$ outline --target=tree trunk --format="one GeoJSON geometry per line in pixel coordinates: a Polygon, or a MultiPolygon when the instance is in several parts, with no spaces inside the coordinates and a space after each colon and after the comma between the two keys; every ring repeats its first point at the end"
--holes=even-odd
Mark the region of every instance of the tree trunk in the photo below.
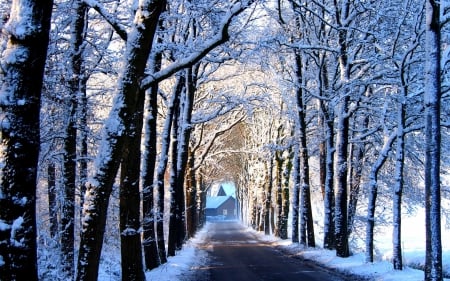
{"type": "MultiPolygon", "coordinates": [[[[263,208],[264,202],[261,202],[257,201],[257,209],[256,207],[257,213],[257,223],[256,221],[257,229],[255,230],[259,231],[263,231],[264,227],[263,210],[263,208]]],[[[263,189],[265,187],[259,187],[263,189]]]]}
{"type": "Polygon", "coordinates": [[[257,229],[258,223],[259,225],[258,220],[259,214],[257,206],[257,199],[255,195],[254,195],[252,191],[248,191],[250,192],[250,198],[249,202],[250,206],[250,220],[251,226],[253,229],[257,229]]]}
{"type": "Polygon", "coordinates": [[[170,134],[172,127],[173,120],[176,109],[177,111],[181,91],[184,87],[182,79],[178,76],[171,98],[166,116],[166,118],[162,133],[160,159],[158,166],[155,185],[157,189],[157,238],[159,256],[161,264],[167,263],[167,259],[165,247],[164,228],[164,212],[165,190],[165,174],[169,157],[170,139],[170,134]]]}
{"type": "MultiPolygon", "coordinates": [[[[333,106],[321,99],[319,102],[320,113],[321,112],[324,135],[324,150],[320,156],[324,158],[321,162],[321,169],[324,169],[321,173],[321,179],[323,183],[324,211],[324,241],[323,247],[326,249],[335,249],[334,216],[335,198],[333,182],[334,174],[333,165],[334,167],[334,110],[333,106]]],[[[328,70],[326,61],[323,61],[321,68],[322,70],[319,79],[321,94],[326,99],[325,93],[329,90],[329,85],[328,70]]],[[[322,59],[326,59],[324,55],[322,59]]]]}
{"type": "Polygon", "coordinates": [[[348,257],[349,255],[348,235],[347,192],[347,175],[348,169],[347,165],[348,145],[349,120],[347,116],[349,97],[346,96],[342,98],[338,115],[338,121],[336,149],[337,156],[336,161],[336,167],[335,178],[336,190],[335,213],[335,228],[336,250],[336,255],[340,257],[348,257]]]}
{"type": "Polygon", "coordinates": [[[71,61],[68,77],[70,77],[69,84],[69,108],[67,117],[68,123],[66,129],[64,142],[63,167],[63,195],[61,217],[61,239],[62,269],[68,279],[73,279],[74,273],[75,232],[74,231],[75,218],[76,170],[77,155],[76,151],[77,145],[77,124],[79,109],[79,97],[82,89],[80,89],[81,82],[85,80],[81,77],[84,75],[82,45],[84,41],[84,37],[87,7],[84,2],[75,0],[73,10],[74,16],[71,25],[71,37],[69,50],[72,50],[70,61],[71,61]]]}
{"type": "Polygon", "coordinates": [[[177,224],[178,230],[176,234],[176,248],[181,249],[186,239],[186,213],[185,190],[184,186],[186,174],[186,170],[188,158],[189,144],[191,134],[193,126],[191,121],[196,89],[198,64],[186,69],[185,73],[186,77],[185,95],[182,106],[180,106],[180,115],[179,144],[179,149],[177,150],[176,183],[178,212],[177,217],[177,224]]]}
{"type": "Polygon", "coordinates": [[[300,243],[311,247],[315,247],[314,227],[313,223],[311,203],[310,192],[309,167],[309,159],[307,145],[307,137],[304,104],[304,98],[302,70],[303,66],[301,54],[297,51],[295,52],[296,62],[296,70],[297,80],[296,99],[298,124],[299,150],[298,155],[300,163],[298,167],[300,176],[300,195],[301,199],[300,206],[300,243]]]}
{"type": "Polygon", "coordinates": [[[283,181],[282,193],[281,197],[282,201],[282,206],[281,221],[280,226],[281,224],[280,238],[284,239],[288,239],[288,223],[290,199],[290,177],[293,167],[292,162],[294,153],[291,146],[288,151],[288,158],[284,161],[286,162],[282,179],[283,181]]]}
{"type": "Polygon", "coordinates": [[[206,190],[203,181],[202,173],[200,172],[197,177],[197,192],[198,198],[197,211],[197,215],[198,227],[203,227],[206,221],[206,216],[205,212],[206,204],[206,190]]]}
{"type": "Polygon", "coordinates": [[[328,110],[327,119],[325,123],[326,127],[326,171],[325,186],[324,209],[324,249],[335,249],[335,224],[334,220],[335,208],[335,196],[333,183],[334,173],[333,167],[334,165],[334,116],[333,109],[328,110]]]}
{"type": "Polygon", "coordinates": [[[119,89],[109,119],[116,121],[105,126],[104,137],[99,151],[96,172],[94,179],[89,185],[87,189],[83,214],[83,227],[81,234],[76,280],[96,280],[98,276],[99,263],[105,229],[108,203],[114,181],[116,177],[122,155],[125,135],[121,132],[124,128],[132,128],[133,124],[128,123],[127,116],[131,116],[135,111],[140,90],[140,79],[143,75],[151,48],[159,16],[165,5],[165,1],[145,1],[139,8],[132,31],[134,35],[129,41],[125,53],[125,67],[119,83],[119,89]]]}
{"type": "Polygon", "coordinates": [[[366,259],[365,257],[366,262],[373,262],[373,256],[374,246],[373,242],[374,238],[375,212],[376,202],[378,191],[378,173],[381,168],[385,162],[388,156],[389,151],[391,150],[392,144],[395,138],[394,136],[389,136],[391,137],[387,138],[382,148],[376,161],[372,166],[369,177],[369,194],[367,211],[366,234],[366,259]]]}
{"type": "Polygon", "coordinates": [[[3,74],[0,91],[2,98],[2,102],[0,106],[2,125],[0,129],[0,149],[1,153],[0,162],[0,220],[2,224],[0,231],[0,250],[2,261],[0,268],[0,276],[15,280],[38,280],[37,262],[36,199],[38,158],[40,143],[40,121],[39,117],[41,96],[41,89],[49,39],[50,22],[53,5],[53,1],[44,0],[40,1],[14,0],[10,17],[3,30],[8,39],[7,44],[0,62],[3,74]]]}
{"type": "MultiPolygon", "coordinates": [[[[183,192],[183,190],[177,190],[176,182],[178,178],[177,176],[178,168],[177,170],[178,162],[178,153],[179,133],[180,123],[179,125],[181,107],[179,98],[173,106],[173,114],[171,134],[172,135],[171,142],[171,155],[170,178],[169,182],[170,190],[170,206],[169,225],[168,246],[168,250],[167,252],[168,256],[175,256],[176,249],[178,251],[177,244],[178,232],[180,227],[184,227],[178,224],[181,218],[177,218],[182,212],[179,208],[181,207],[181,203],[179,202],[180,196],[179,192],[183,192]]],[[[180,95],[184,89],[185,83],[185,77],[181,75],[180,80],[181,87],[178,95],[180,95]]]]}
{"type": "MultiPolygon", "coordinates": [[[[82,216],[82,210],[84,203],[84,196],[86,192],[86,184],[88,181],[88,141],[87,110],[88,102],[86,94],[86,86],[87,82],[86,77],[80,81],[81,85],[80,85],[79,108],[78,128],[79,140],[79,168],[78,172],[79,176],[78,182],[79,190],[79,211],[80,219],[82,216]]],[[[81,219],[78,223],[82,226],[81,219]]]]}
{"type": "Polygon", "coordinates": [[[318,147],[319,153],[319,180],[320,190],[322,194],[322,198],[325,199],[325,192],[326,176],[327,172],[326,167],[327,169],[326,161],[327,157],[326,142],[325,115],[322,111],[321,113],[321,106],[320,104],[324,102],[320,100],[319,99],[318,112],[319,112],[318,117],[318,130],[320,130],[319,136],[320,140],[318,147]]]}
{"type": "MultiPolygon", "coordinates": [[[[401,244],[401,210],[403,187],[404,153],[405,144],[404,141],[404,132],[406,111],[405,110],[405,101],[401,100],[399,108],[398,117],[397,134],[396,139],[397,143],[396,152],[396,157],[395,182],[393,200],[393,255],[392,260],[393,266],[395,270],[402,270],[403,266],[401,244]]],[[[402,97],[406,100],[406,95],[402,97]]]]}
{"type": "Polygon", "coordinates": [[[426,42],[425,49],[426,57],[425,80],[425,114],[426,118],[425,125],[425,166],[426,214],[426,228],[427,226],[426,236],[427,248],[425,270],[425,281],[443,281],[442,262],[441,222],[440,159],[441,147],[440,118],[441,80],[441,65],[440,2],[433,0],[426,0],[426,42]]]}
{"type": "Polygon", "coordinates": [[[197,182],[196,184],[194,165],[195,156],[192,152],[192,150],[189,150],[188,161],[187,166],[186,189],[186,218],[187,238],[192,238],[195,234],[197,230],[198,224],[196,213],[197,213],[197,182]]]}
{"type": "MultiPolygon", "coordinates": [[[[347,192],[347,183],[348,167],[347,163],[348,151],[349,123],[348,111],[349,97],[350,92],[343,92],[340,97],[339,105],[337,130],[336,145],[335,182],[336,186],[335,209],[335,223],[336,255],[339,257],[349,257],[348,235],[347,192]]],[[[350,75],[349,70],[347,48],[347,28],[341,28],[338,33],[339,49],[339,64],[341,73],[341,83],[345,86],[343,91],[351,91],[348,85],[350,75]]],[[[345,1],[340,8],[336,6],[336,19],[339,26],[349,17],[350,1],[345,1]]]]}
{"type": "MultiPolygon", "coordinates": [[[[144,157],[143,161],[144,165],[142,178],[143,178],[142,202],[143,222],[143,244],[146,270],[150,270],[160,265],[156,236],[156,228],[155,230],[156,219],[154,199],[154,178],[156,162],[157,148],[157,110],[158,84],[154,84],[149,90],[149,95],[147,98],[147,115],[145,123],[146,128],[145,130],[144,157]]],[[[155,59],[155,70],[159,69],[159,65],[161,56],[159,53],[155,59]]]]}
{"type": "Polygon", "coordinates": [[[54,238],[58,237],[58,207],[56,197],[57,199],[56,192],[56,168],[54,164],[55,163],[48,163],[47,171],[48,175],[47,182],[48,180],[48,192],[49,212],[50,234],[51,237],[54,238]]]}
{"type": "MultiPolygon", "coordinates": [[[[357,143],[352,143],[351,148],[351,155],[350,159],[351,164],[350,173],[349,185],[350,189],[349,199],[348,214],[348,235],[352,234],[354,222],[356,214],[357,206],[360,193],[360,189],[364,160],[365,145],[364,140],[361,140],[357,143]]],[[[367,129],[369,125],[369,114],[363,113],[362,120],[358,120],[356,117],[354,123],[362,123],[358,124],[362,127],[361,131],[367,129]]]]}
{"type": "Polygon", "coordinates": [[[370,181],[368,205],[368,210],[366,230],[366,262],[373,262],[374,240],[374,236],[375,214],[375,210],[377,195],[377,188],[378,183],[377,181],[379,168],[377,167],[374,169],[373,167],[370,177],[370,181]]]}
{"type": "Polygon", "coordinates": [[[301,183],[300,174],[300,158],[298,149],[297,148],[294,157],[294,179],[292,197],[292,226],[291,224],[292,230],[291,239],[293,243],[299,243],[299,210],[300,188],[300,181],[301,183]]]}
{"type": "Polygon", "coordinates": [[[289,214],[290,196],[290,192],[289,187],[286,183],[288,182],[285,182],[285,184],[282,191],[282,208],[281,225],[280,238],[283,239],[288,239],[288,220],[289,214]]]}
{"type": "Polygon", "coordinates": [[[270,223],[270,217],[272,216],[271,212],[272,194],[272,188],[273,184],[272,183],[273,163],[273,159],[271,157],[268,164],[269,165],[268,170],[266,167],[266,180],[265,185],[266,189],[265,192],[264,213],[264,231],[266,235],[270,235],[271,234],[270,223]]]}
{"type": "Polygon", "coordinates": [[[287,237],[283,237],[283,211],[282,205],[283,181],[282,177],[283,165],[284,160],[281,155],[283,153],[280,151],[276,151],[275,154],[275,159],[276,167],[275,171],[276,175],[276,179],[275,180],[277,185],[276,196],[276,201],[277,219],[276,230],[274,234],[276,237],[280,237],[282,239],[287,239],[287,237]]]}
{"type": "Polygon", "coordinates": [[[145,281],[142,256],[140,212],[140,192],[139,188],[140,176],[140,161],[136,161],[141,158],[140,148],[144,111],[145,92],[141,90],[137,102],[136,111],[127,117],[133,119],[128,122],[134,126],[132,126],[126,129],[126,135],[123,153],[122,157],[120,181],[120,228],[122,279],[123,281],[130,280],[145,281]]]}
{"type": "Polygon", "coordinates": [[[270,210],[270,204],[271,204],[270,200],[271,195],[269,195],[268,190],[270,189],[270,185],[268,181],[263,185],[264,191],[264,201],[262,205],[263,206],[261,223],[262,228],[261,229],[266,235],[270,235],[270,215],[271,217],[270,210]]]}
{"type": "Polygon", "coordinates": [[[64,142],[63,165],[63,191],[62,189],[63,197],[61,201],[61,217],[60,221],[61,225],[61,247],[62,269],[68,279],[73,279],[74,259],[74,229],[75,209],[76,165],[76,114],[77,110],[76,105],[75,96],[72,96],[69,117],[69,123],[67,126],[64,142]]]}

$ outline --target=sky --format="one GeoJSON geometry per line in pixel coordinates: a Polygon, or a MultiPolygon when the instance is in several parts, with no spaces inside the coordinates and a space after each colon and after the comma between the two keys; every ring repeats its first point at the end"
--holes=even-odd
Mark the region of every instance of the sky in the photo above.
{"type": "MultiPolygon", "coordinates": [[[[365,277],[371,280],[382,281],[423,281],[424,276],[422,271],[407,266],[403,271],[396,271],[392,269],[392,265],[389,261],[390,255],[390,244],[391,239],[389,230],[377,232],[377,241],[375,242],[378,250],[377,261],[373,263],[365,263],[364,258],[364,253],[360,252],[355,252],[350,258],[340,258],[335,256],[335,252],[318,248],[304,248],[287,240],[282,240],[270,235],[264,235],[263,233],[248,229],[248,231],[253,231],[258,238],[263,241],[269,241],[295,254],[299,254],[308,259],[314,260],[328,267],[365,277]]],[[[198,232],[196,236],[188,241],[183,248],[175,257],[170,257],[168,263],[158,268],[146,273],[147,281],[159,280],[160,281],[166,281],[185,280],[189,273],[190,268],[204,266],[208,259],[206,251],[198,247],[205,238],[208,231],[209,223],[207,223],[205,227],[198,232]]],[[[421,233],[423,233],[423,212],[419,211],[412,217],[406,217],[403,221],[403,239],[404,263],[409,264],[414,263],[419,264],[423,263],[424,255],[424,238],[421,233]]],[[[444,229],[442,234],[443,250],[443,265],[445,271],[450,272],[450,241],[443,239],[450,234],[450,229],[444,229]]],[[[105,281],[111,279],[102,279],[105,281]]],[[[450,281],[450,279],[443,280],[450,281]]]]}
{"type": "Polygon", "coordinates": [[[235,185],[231,182],[219,182],[219,183],[212,185],[209,191],[209,195],[207,196],[215,196],[215,193],[216,195],[218,191],[220,186],[222,186],[226,194],[230,196],[236,197],[235,185]]]}

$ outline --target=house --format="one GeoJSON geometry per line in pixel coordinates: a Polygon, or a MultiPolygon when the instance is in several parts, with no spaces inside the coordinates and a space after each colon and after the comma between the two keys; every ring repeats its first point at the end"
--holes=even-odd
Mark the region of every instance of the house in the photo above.
{"type": "Polygon", "coordinates": [[[217,192],[212,196],[208,196],[206,199],[206,204],[205,213],[206,217],[210,220],[216,219],[236,219],[237,217],[236,200],[234,196],[227,194],[222,186],[220,186],[217,192]]]}
{"type": "Polygon", "coordinates": [[[218,196],[216,197],[211,197],[207,198],[206,207],[205,212],[207,219],[236,219],[236,199],[231,196],[218,196]]]}

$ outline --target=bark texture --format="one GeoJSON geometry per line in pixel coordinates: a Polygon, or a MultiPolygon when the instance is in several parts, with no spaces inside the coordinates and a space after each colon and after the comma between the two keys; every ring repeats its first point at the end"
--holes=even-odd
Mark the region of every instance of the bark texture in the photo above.
{"type": "Polygon", "coordinates": [[[37,235],[36,226],[36,198],[38,157],[40,144],[40,111],[41,89],[49,39],[50,22],[53,5],[53,1],[45,0],[40,1],[22,0],[14,0],[12,6],[10,17],[4,28],[7,38],[7,45],[0,62],[3,72],[3,78],[0,91],[1,100],[0,109],[1,113],[0,140],[1,161],[0,166],[0,221],[2,225],[0,229],[0,257],[3,264],[0,268],[0,277],[8,276],[9,280],[38,280],[36,239],[37,235]]]}

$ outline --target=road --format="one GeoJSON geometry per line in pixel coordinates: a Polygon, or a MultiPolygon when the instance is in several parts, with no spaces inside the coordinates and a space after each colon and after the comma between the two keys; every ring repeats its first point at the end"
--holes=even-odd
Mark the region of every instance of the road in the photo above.
{"type": "Polygon", "coordinates": [[[195,275],[194,279],[197,281],[257,281],[262,280],[285,281],[345,281],[343,275],[334,274],[332,272],[310,262],[295,257],[276,248],[268,242],[260,241],[252,232],[237,222],[224,221],[211,223],[207,238],[203,246],[208,253],[209,264],[195,269],[195,275]]]}

